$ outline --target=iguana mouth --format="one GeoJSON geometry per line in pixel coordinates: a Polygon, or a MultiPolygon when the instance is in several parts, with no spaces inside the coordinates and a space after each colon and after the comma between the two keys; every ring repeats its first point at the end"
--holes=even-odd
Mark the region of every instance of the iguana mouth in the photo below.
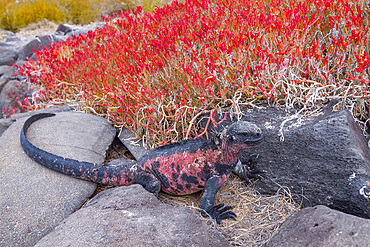
{"type": "Polygon", "coordinates": [[[257,133],[253,138],[249,138],[249,140],[246,140],[244,143],[252,147],[258,146],[263,140],[263,135],[261,133],[257,133]]]}

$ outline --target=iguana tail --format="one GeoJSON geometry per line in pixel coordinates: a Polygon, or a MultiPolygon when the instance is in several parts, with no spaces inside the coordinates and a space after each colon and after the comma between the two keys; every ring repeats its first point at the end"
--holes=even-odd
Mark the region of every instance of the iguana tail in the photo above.
{"type": "Polygon", "coordinates": [[[136,166],[132,163],[128,161],[118,166],[105,166],[86,162],[82,162],[52,154],[41,149],[33,145],[26,137],[27,129],[37,120],[49,117],[55,116],[55,113],[41,113],[32,116],[25,122],[20,135],[20,141],[23,149],[28,156],[38,163],[53,170],[72,177],[106,185],[112,185],[116,186],[121,185],[130,185],[135,183],[136,166]]]}

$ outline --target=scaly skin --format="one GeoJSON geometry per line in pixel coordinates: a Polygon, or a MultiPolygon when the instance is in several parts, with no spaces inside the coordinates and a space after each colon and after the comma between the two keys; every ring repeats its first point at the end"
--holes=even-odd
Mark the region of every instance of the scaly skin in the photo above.
{"type": "Polygon", "coordinates": [[[137,162],[123,161],[117,166],[108,164],[104,166],[65,158],[44,151],[36,147],[27,140],[26,135],[28,129],[32,123],[40,119],[55,116],[51,113],[44,113],[32,116],[25,123],[21,132],[21,144],[25,152],[34,160],[44,166],[69,176],[105,185],[126,186],[136,183],[140,184],[148,191],[157,194],[160,190],[166,193],[176,195],[187,195],[204,189],[200,205],[202,216],[211,216],[220,224],[222,219],[236,217],[235,212],[229,211],[232,207],[228,206],[223,208],[223,204],[214,206],[216,194],[238,162],[240,151],[258,145],[262,139],[261,131],[257,126],[249,122],[241,121],[232,124],[211,141],[203,138],[195,139],[167,145],[150,150],[147,154],[140,158],[137,162]]]}

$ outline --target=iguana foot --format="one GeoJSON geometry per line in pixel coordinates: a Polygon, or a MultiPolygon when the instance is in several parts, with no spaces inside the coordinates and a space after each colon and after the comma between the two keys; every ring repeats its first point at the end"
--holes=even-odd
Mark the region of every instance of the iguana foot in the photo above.
{"type": "Polygon", "coordinates": [[[239,161],[234,170],[234,172],[238,174],[241,178],[249,182],[250,183],[252,183],[251,179],[255,179],[262,178],[261,174],[267,173],[266,172],[266,171],[257,169],[257,166],[259,155],[255,153],[255,154],[250,155],[250,156],[246,164],[244,165],[239,161]]]}
{"type": "Polygon", "coordinates": [[[224,208],[224,204],[220,204],[215,206],[214,206],[210,212],[208,213],[203,210],[201,212],[202,216],[205,217],[211,216],[212,218],[216,220],[217,224],[221,224],[223,219],[232,218],[232,219],[236,220],[236,214],[232,211],[227,211],[230,210],[234,207],[230,206],[225,206],[224,208]],[[223,209],[220,209],[221,208],[223,209]]]}

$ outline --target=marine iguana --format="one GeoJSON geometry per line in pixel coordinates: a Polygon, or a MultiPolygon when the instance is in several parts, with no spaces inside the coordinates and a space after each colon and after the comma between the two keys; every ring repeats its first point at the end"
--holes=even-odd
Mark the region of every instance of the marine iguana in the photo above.
{"type": "Polygon", "coordinates": [[[204,189],[200,204],[201,213],[203,217],[211,216],[220,225],[222,219],[231,218],[235,220],[236,214],[231,211],[232,207],[221,204],[214,206],[216,194],[238,162],[240,151],[258,145],[262,140],[261,130],[255,124],[244,121],[239,121],[232,124],[210,140],[204,138],[192,139],[155,148],[150,151],[135,162],[123,162],[119,166],[107,165],[102,165],[79,161],[55,155],[40,149],[32,144],[26,137],[27,131],[33,122],[56,115],[52,113],[42,113],[32,116],[26,120],[20,134],[20,142],[27,155],[40,164],[53,170],[69,176],[105,185],[122,186],[127,186],[135,183],[140,184],[148,191],[157,194],[160,190],[168,194],[179,195],[191,194],[204,189]]]}

